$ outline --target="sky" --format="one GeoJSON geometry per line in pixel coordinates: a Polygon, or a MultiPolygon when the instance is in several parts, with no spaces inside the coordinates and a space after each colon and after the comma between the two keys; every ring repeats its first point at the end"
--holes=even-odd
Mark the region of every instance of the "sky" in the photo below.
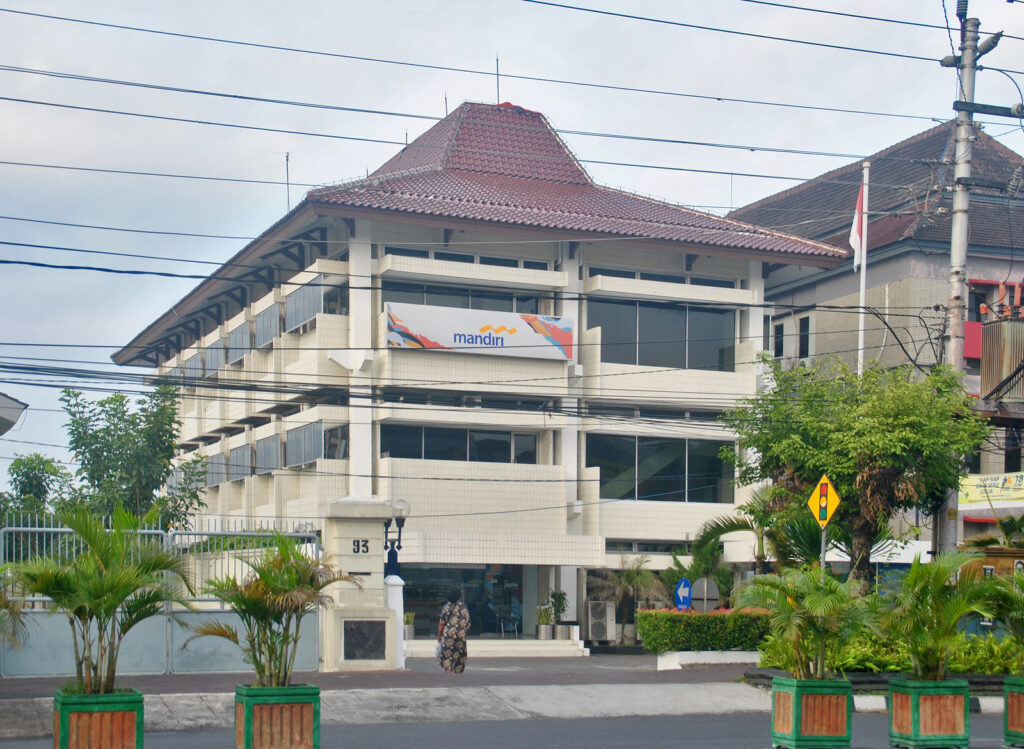
{"type": "MultiPolygon", "coordinates": [[[[543,113],[598,183],[721,214],[878,151],[952,117],[956,72],[937,63],[960,40],[954,0],[780,0],[776,3],[733,0],[664,2],[584,0],[576,8],[516,0],[299,0],[289,3],[254,0],[180,0],[172,3],[48,0],[0,0],[0,260],[204,274],[274,223],[308,188],[366,175],[463,101],[507,101],[543,113]],[[71,252],[67,249],[161,256],[164,260],[71,252]],[[307,103],[303,106],[243,100],[239,96],[307,103]],[[213,179],[123,174],[114,171],[170,174],[213,179]],[[791,178],[736,176],[731,172],[791,178]]],[[[8,264],[0,265],[0,391],[31,405],[19,424],[0,441],[0,489],[12,456],[36,452],[69,461],[58,396],[67,379],[2,371],[4,365],[25,364],[116,370],[109,356],[194,287],[195,281],[8,264]]],[[[981,63],[1010,71],[1024,71],[1024,2],[970,0],[969,16],[980,18],[983,36],[1003,29],[1008,36],[981,63]]],[[[976,101],[1004,107],[1021,101],[1024,73],[989,70],[978,72],[976,101]]],[[[1011,120],[981,116],[988,134],[1024,154],[1024,131],[1011,120]]],[[[92,399],[104,396],[88,380],[77,382],[92,399]]]]}

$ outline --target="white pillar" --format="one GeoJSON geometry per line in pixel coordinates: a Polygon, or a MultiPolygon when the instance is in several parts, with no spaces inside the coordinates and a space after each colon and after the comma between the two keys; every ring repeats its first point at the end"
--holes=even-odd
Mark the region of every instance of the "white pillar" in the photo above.
{"type": "Polygon", "coordinates": [[[404,581],[398,575],[389,575],[384,578],[386,606],[394,612],[395,649],[395,668],[400,669],[405,669],[404,610],[404,581]]]}
{"type": "Polygon", "coordinates": [[[369,221],[356,220],[356,230],[349,242],[349,269],[350,277],[349,300],[349,367],[351,371],[349,421],[349,495],[373,496],[374,445],[372,416],[373,410],[371,379],[372,370],[374,322],[376,317],[371,289],[374,279],[372,275],[372,228],[369,221]]]}

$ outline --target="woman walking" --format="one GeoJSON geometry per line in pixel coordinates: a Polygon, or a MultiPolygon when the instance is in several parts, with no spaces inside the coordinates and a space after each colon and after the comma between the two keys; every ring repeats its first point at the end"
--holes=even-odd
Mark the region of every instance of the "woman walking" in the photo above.
{"type": "Polygon", "coordinates": [[[452,587],[447,596],[447,601],[441,609],[437,638],[439,645],[439,655],[440,663],[447,673],[460,673],[464,671],[467,654],[467,637],[470,625],[469,611],[461,599],[461,590],[457,587],[452,587]]]}

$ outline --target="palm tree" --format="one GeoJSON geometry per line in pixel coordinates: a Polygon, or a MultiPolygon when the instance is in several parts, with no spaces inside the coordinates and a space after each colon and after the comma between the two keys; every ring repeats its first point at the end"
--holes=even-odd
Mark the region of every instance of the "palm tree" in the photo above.
{"type": "Polygon", "coordinates": [[[216,621],[208,621],[191,628],[196,634],[184,644],[203,636],[222,637],[241,648],[244,660],[255,668],[258,686],[281,687],[290,685],[300,636],[301,620],[308,614],[329,604],[332,598],[324,592],[329,585],[345,581],[358,584],[358,580],[304,554],[301,545],[294,539],[275,532],[273,548],[267,549],[255,561],[247,561],[251,569],[250,574],[242,581],[229,577],[208,582],[205,590],[233,610],[241,620],[244,636],[235,627],[216,621]]]}
{"type": "Polygon", "coordinates": [[[2,565],[0,569],[0,641],[4,641],[16,647],[20,647],[27,637],[27,627],[22,612],[22,603],[9,597],[7,587],[4,581],[7,576],[10,565],[2,565]]]}
{"type": "Polygon", "coordinates": [[[706,522],[701,528],[694,542],[695,552],[707,544],[717,543],[723,535],[736,532],[749,532],[755,535],[755,574],[760,575],[765,572],[766,552],[766,541],[774,519],[774,508],[771,498],[771,491],[769,486],[761,486],[754,489],[751,501],[737,507],[738,517],[721,516],[706,522]]]}
{"type": "Polygon", "coordinates": [[[995,593],[996,617],[1006,628],[1008,634],[1016,644],[1017,662],[1015,672],[1019,675],[1024,673],[1024,572],[1016,571],[1014,574],[994,579],[995,593]]]}
{"type": "MultiPolygon", "coordinates": [[[[640,599],[649,600],[668,600],[669,596],[662,582],[657,574],[645,568],[650,561],[649,556],[629,557],[622,556],[621,569],[605,568],[590,572],[588,584],[591,594],[599,600],[614,602],[616,609],[616,619],[625,623],[631,623],[634,619],[635,602],[640,599]]],[[[625,641],[623,632],[620,642],[625,641]]]]}
{"type": "Polygon", "coordinates": [[[13,565],[15,580],[29,593],[49,597],[53,603],[51,613],[61,612],[67,617],[72,633],[78,690],[90,695],[114,692],[117,661],[123,639],[135,625],[163,611],[166,604],[175,603],[192,608],[180,591],[191,588],[181,557],[164,548],[160,542],[141,534],[142,525],[156,519],[155,511],[140,520],[119,506],[114,511],[110,529],[96,516],[83,507],[71,507],[57,513],[58,520],[73,532],[73,539],[66,556],[41,556],[13,565]]]}
{"type": "Polygon", "coordinates": [[[983,534],[965,540],[965,547],[972,549],[983,549],[995,546],[1006,548],[1024,548],[1024,516],[1017,517],[1010,515],[996,519],[996,526],[999,532],[998,536],[992,533],[983,534]]]}
{"type": "MultiPolygon", "coordinates": [[[[796,567],[813,565],[819,563],[821,550],[821,529],[817,521],[811,513],[800,511],[781,522],[779,526],[769,531],[768,538],[774,556],[780,567],[796,567]]],[[[835,549],[849,557],[853,566],[852,536],[848,528],[837,522],[832,522],[827,527],[826,541],[829,549],[835,549]]],[[[875,541],[871,549],[871,554],[886,553],[902,541],[893,537],[891,528],[887,523],[878,530],[875,541]]]]}
{"type": "Polygon", "coordinates": [[[815,568],[785,569],[780,575],[763,575],[752,578],[738,591],[738,608],[761,608],[770,610],[769,625],[774,637],[788,645],[789,669],[796,679],[827,679],[827,656],[842,642],[863,629],[875,626],[872,609],[862,595],[864,584],[856,580],[841,581],[815,568]]]}
{"type": "Polygon", "coordinates": [[[995,613],[992,592],[993,583],[979,578],[977,569],[966,565],[981,558],[980,554],[950,551],[935,555],[929,563],[922,563],[918,555],[902,579],[900,588],[888,597],[889,608],[883,612],[882,621],[890,634],[906,643],[910,653],[915,679],[939,682],[944,679],[950,655],[955,645],[959,623],[967,616],[992,617],[995,613]]]}

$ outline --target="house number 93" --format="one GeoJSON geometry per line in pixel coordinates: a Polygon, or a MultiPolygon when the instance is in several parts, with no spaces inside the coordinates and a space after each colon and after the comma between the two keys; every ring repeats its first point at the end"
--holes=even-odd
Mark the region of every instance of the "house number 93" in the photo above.
{"type": "Polygon", "coordinates": [[[364,554],[369,553],[369,545],[367,539],[353,539],[352,544],[353,554],[364,554]]]}

